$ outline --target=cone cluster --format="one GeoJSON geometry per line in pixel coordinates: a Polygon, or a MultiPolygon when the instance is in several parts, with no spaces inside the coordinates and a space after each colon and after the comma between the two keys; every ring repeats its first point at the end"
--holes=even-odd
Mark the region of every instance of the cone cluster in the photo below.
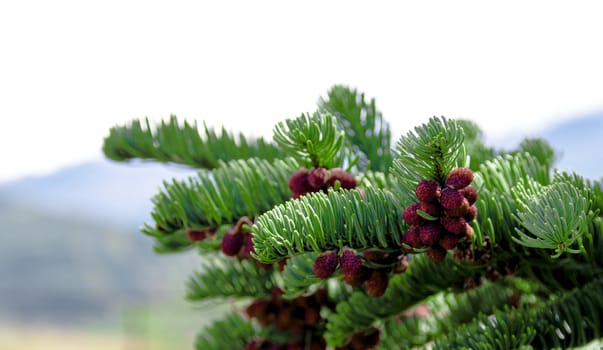
{"type": "Polygon", "coordinates": [[[276,330],[280,333],[286,332],[291,334],[292,342],[285,344],[279,344],[263,339],[254,339],[249,341],[245,349],[253,350],[266,349],[284,350],[295,349],[306,349],[306,335],[310,334],[314,334],[310,340],[309,349],[321,350],[326,349],[326,342],[321,335],[320,328],[324,326],[320,313],[321,307],[334,307],[328,300],[326,289],[320,289],[312,295],[308,296],[301,296],[291,300],[286,300],[282,297],[283,293],[281,289],[275,287],[272,291],[270,300],[257,300],[251,304],[246,309],[246,313],[250,318],[255,319],[263,326],[274,326],[276,330]]]}
{"type": "Polygon", "coordinates": [[[222,253],[228,256],[236,257],[241,260],[249,259],[254,261],[258,266],[266,269],[271,267],[273,265],[262,263],[252,257],[251,253],[255,252],[253,241],[252,242],[253,235],[242,228],[244,224],[250,226],[253,224],[250,219],[246,217],[242,217],[235,226],[234,226],[223,235],[221,243],[221,249],[222,253]]]}
{"type": "Polygon", "coordinates": [[[290,177],[288,185],[292,192],[292,196],[295,200],[304,194],[321,191],[326,192],[329,188],[334,187],[337,182],[339,182],[341,188],[348,189],[356,188],[357,182],[354,176],[339,168],[335,168],[328,170],[325,168],[318,167],[309,170],[301,168],[290,177]]]}
{"type": "Polygon", "coordinates": [[[379,250],[366,250],[360,255],[353,249],[345,247],[340,257],[335,249],[333,250],[321,253],[314,262],[313,269],[316,276],[322,279],[329,278],[339,268],[343,276],[343,280],[349,285],[353,287],[359,287],[363,284],[366,288],[367,294],[373,297],[381,297],[385,292],[389,282],[390,272],[401,273],[405,271],[408,263],[404,256],[394,253],[387,252],[379,250]],[[370,262],[386,267],[374,268],[365,265],[364,262],[370,262]]]}
{"type": "Polygon", "coordinates": [[[426,254],[432,261],[437,262],[444,260],[448,250],[454,249],[458,243],[471,237],[473,232],[469,223],[477,217],[477,210],[475,203],[477,199],[477,191],[470,185],[473,180],[473,172],[468,168],[455,168],[449,174],[445,181],[444,187],[434,180],[421,180],[416,187],[415,192],[418,202],[413,203],[406,207],[403,213],[403,220],[412,227],[402,236],[403,248],[408,252],[427,247],[426,254]]]}

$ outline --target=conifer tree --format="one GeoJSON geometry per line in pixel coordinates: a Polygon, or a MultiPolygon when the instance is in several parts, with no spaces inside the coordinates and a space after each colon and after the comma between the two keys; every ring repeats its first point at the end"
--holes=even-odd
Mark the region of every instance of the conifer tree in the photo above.
{"type": "Polygon", "coordinates": [[[155,127],[138,120],[111,129],[102,146],[107,157],[120,162],[136,158],[187,165],[198,169],[198,174],[186,180],[166,181],[153,199],[152,222],[145,224],[142,232],[154,238],[156,252],[171,253],[194,249],[205,258],[186,283],[190,302],[208,301],[233,303],[233,311],[198,334],[195,349],[396,349],[415,348],[454,349],[536,349],[577,347],[603,337],[603,231],[601,182],[588,180],[573,172],[554,170],[555,152],[543,139],[527,139],[510,151],[496,150],[484,144],[478,126],[470,121],[433,117],[392,141],[390,127],[376,107],[375,101],[346,86],[334,86],[320,99],[316,111],[277,123],[272,141],[179,121],[175,116],[155,127]]]}

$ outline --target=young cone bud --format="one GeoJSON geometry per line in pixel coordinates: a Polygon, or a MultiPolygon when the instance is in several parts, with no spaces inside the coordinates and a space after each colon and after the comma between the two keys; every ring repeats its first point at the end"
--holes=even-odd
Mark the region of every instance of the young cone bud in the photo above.
{"type": "Polygon", "coordinates": [[[468,201],[470,205],[474,204],[476,201],[478,197],[478,193],[476,189],[475,188],[471,186],[467,186],[467,187],[460,189],[459,191],[468,201]]]}
{"type": "Polygon", "coordinates": [[[419,235],[420,239],[423,244],[431,246],[438,242],[441,236],[441,225],[436,222],[430,222],[420,227],[419,228],[419,235]]]}
{"type": "Polygon", "coordinates": [[[444,209],[449,210],[456,209],[461,206],[464,200],[466,200],[463,195],[456,190],[449,188],[445,188],[442,192],[441,199],[440,203],[444,209]]]}
{"type": "Polygon", "coordinates": [[[433,217],[438,217],[442,215],[442,208],[439,203],[420,202],[420,207],[419,209],[433,217]]]}
{"type": "Polygon", "coordinates": [[[207,238],[208,234],[208,230],[206,229],[195,229],[189,228],[187,229],[186,230],[186,234],[188,239],[193,242],[201,241],[207,238]]]}
{"type": "Polygon", "coordinates": [[[455,189],[459,189],[463,188],[467,186],[472,182],[474,178],[473,173],[470,168],[454,168],[449,174],[445,182],[448,187],[455,189]]]}
{"type": "Polygon", "coordinates": [[[345,277],[349,276],[351,279],[351,277],[360,275],[362,271],[362,260],[360,256],[353,250],[345,247],[343,253],[340,258],[341,267],[340,268],[345,277]]]}
{"type": "Polygon", "coordinates": [[[406,223],[410,225],[420,225],[424,223],[425,219],[421,217],[417,214],[416,210],[420,209],[420,203],[414,203],[406,207],[403,213],[403,218],[406,223]]]}
{"type": "Polygon", "coordinates": [[[430,180],[421,180],[417,185],[415,191],[416,196],[420,201],[425,202],[432,202],[437,201],[441,194],[440,186],[436,181],[430,180]]]}
{"type": "Polygon", "coordinates": [[[407,245],[413,248],[421,248],[423,245],[420,238],[419,233],[419,229],[417,226],[413,226],[403,235],[402,240],[402,242],[407,245]]]}
{"type": "Polygon", "coordinates": [[[305,169],[300,169],[290,177],[288,185],[293,194],[293,197],[296,198],[307,193],[311,191],[312,189],[308,181],[308,171],[305,169]]]}
{"type": "Polygon", "coordinates": [[[228,256],[233,256],[237,255],[242,246],[244,242],[244,238],[245,238],[243,234],[239,232],[235,233],[227,233],[223,236],[221,244],[221,249],[224,254],[228,256]]]}
{"type": "Polygon", "coordinates": [[[441,217],[440,222],[445,229],[450,232],[457,235],[461,235],[465,233],[466,227],[466,220],[462,217],[441,217]]]}
{"type": "Polygon", "coordinates": [[[381,269],[377,269],[372,272],[370,278],[365,282],[367,289],[367,294],[372,297],[378,297],[382,296],[385,292],[387,288],[389,280],[389,274],[385,270],[381,269]]]}
{"type": "Polygon", "coordinates": [[[341,188],[346,189],[351,189],[356,188],[357,182],[354,176],[350,174],[339,168],[335,168],[330,170],[330,177],[327,183],[327,187],[334,187],[336,181],[339,180],[341,185],[341,188]]]}
{"type": "Polygon", "coordinates": [[[470,207],[469,203],[468,202],[464,197],[462,201],[461,200],[461,205],[455,208],[449,209],[445,211],[446,215],[450,217],[458,217],[463,216],[467,214],[470,207]]]}
{"type": "Polygon", "coordinates": [[[329,176],[328,171],[324,168],[313,168],[309,173],[308,178],[308,182],[311,187],[315,190],[320,190],[327,182],[329,178],[329,176]]]}
{"type": "Polygon", "coordinates": [[[478,211],[476,206],[475,205],[471,205],[468,209],[466,213],[463,217],[468,222],[475,220],[477,216],[478,211]]]}
{"type": "Polygon", "coordinates": [[[316,276],[322,279],[325,279],[331,276],[335,271],[339,262],[339,260],[336,251],[327,251],[329,252],[324,252],[319,255],[316,259],[313,266],[313,270],[316,276]]]}

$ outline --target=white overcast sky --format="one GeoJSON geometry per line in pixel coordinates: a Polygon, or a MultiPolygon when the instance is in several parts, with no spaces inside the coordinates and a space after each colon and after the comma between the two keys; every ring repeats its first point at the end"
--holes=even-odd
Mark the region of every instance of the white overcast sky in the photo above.
{"type": "Polygon", "coordinates": [[[508,1],[495,3],[483,1],[362,1],[185,1],[0,1],[0,182],[28,174],[41,174],[72,163],[101,158],[101,142],[111,126],[147,116],[156,121],[173,115],[255,135],[270,136],[274,122],[315,110],[316,101],[335,83],[356,87],[377,100],[377,105],[391,124],[396,137],[433,115],[476,120],[490,139],[535,132],[558,121],[603,108],[603,2],[593,1],[508,1]]]}

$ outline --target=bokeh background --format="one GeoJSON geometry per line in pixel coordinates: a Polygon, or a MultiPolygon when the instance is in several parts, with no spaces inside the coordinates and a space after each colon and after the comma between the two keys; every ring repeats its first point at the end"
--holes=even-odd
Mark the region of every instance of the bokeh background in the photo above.
{"type": "Polygon", "coordinates": [[[191,349],[195,334],[224,308],[220,305],[190,305],[183,300],[185,279],[201,262],[196,254],[154,255],[151,239],[139,233],[139,227],[150,219],[151,199],[165,179],[194,175],[193,169],[138,162],[116,164],[103,159],[100,147],[111,126],[147,116],[153,123],[171,115],[254,136],[270,137],[275,122],[315,110],[317,101],[334,84],[346,84],[374,99],[393,129],[393,140],[434,115],[473,120],[484,129],[486,142],[500,149],[513,148],[525,137],[544,137],[560,155],[556,165],[596,180],[603,178],[603,88],[602,6],[594,1],[569,2],[545,1],[500,3],[427,1],[415,3],[340,1],[307,1],[297,4],[274,1],[222,1],[218,3],[183,1],[87,1],[52,1],[0,2],[0,268],[0,349],[191,349]]]}

